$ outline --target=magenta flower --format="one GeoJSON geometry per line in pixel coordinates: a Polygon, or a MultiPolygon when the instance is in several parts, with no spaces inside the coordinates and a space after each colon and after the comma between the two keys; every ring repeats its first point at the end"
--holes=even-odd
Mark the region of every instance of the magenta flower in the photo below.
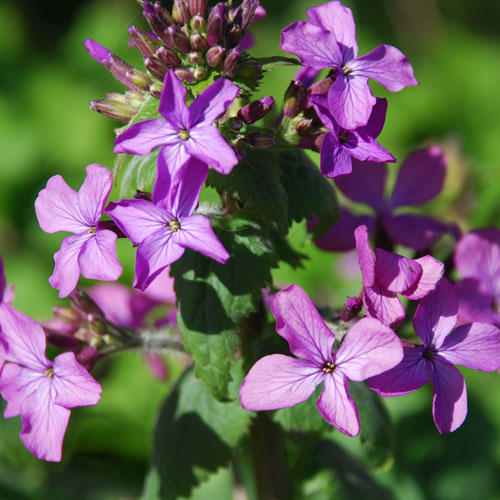
{"type": "Polygon", "coordinates": [[[393,326],[400,322],[405,317],[405,311],[401,302],[396,294],[399,293],[411,300],[419,300],[431,292],[443,275],[444,265],[429,255],[414,260],[377,248],[375,250],[375,259],[370,247],[367,226],[359,226],[355,231],[355,238],[363,284],[361,295],[367,316],[376,318],[386,325],[393,326]]]}
{"type": "Polygon", "coordinates": [[[455,266],[464,278],[455,284],[455,290],[459,298],[459,310],[458,314],[460,322],[478,321],[500,325],[500,317],[497,307],[500,302],[500,230],[496,228],[486,228],[473,231],[466,234],[457,243],[454,256],[455,266]]]}
{"type": "Polygon", "coordinates": [[[424,344],[411,347],[404,346],[404,357],[400,364],[392,369],[369,380],[370,387],[384,396],[397,396],[415,391],[430,380],[434,386],[433,409],[434,422],[440,433],[453,432],[464,422],[467,412],[467,400],[465,379],[454,365],[462,365],[469,368],[489,372],[500,368],[500,330],[492,325],[481,323],[468,323],[455,328],[457,321],[458,301],[450,283],[443,278],[432,293],[428,295],[421,301],[414,318],[413,327],[424,344]]]}
{"type": "Polygon", "coordinates": [[[334,180],[337,186],[346,197],[354,202],[366,204],[374,210],[375,216],[355,216],[346,209],[342,209],[343,218],[333,225],[316,243],[322,249],[332,251],[345,251],[354,248],[354,240],[352,235],[361,217],[370,230],[376,227],[383,230],[393,242],[419,251],[430,247],[448,230],[448,226],[431,217],[406,213],[400,214],[394,212],[402,206],[412,206],[424,204],[438,195],[442,190],[446,173],[446,161],[443,151],[436,145],[413,152],[403,163],[399,170],[395,186],[389,199],[385,199],[387,169],[385,165],[353,160],[351,174],[338,177],[334,180]],[[420,182],[423,177],[427,182],[420,182]]]}
{"type": "Polygon", "coordinates": [[[308,399],[320,383],[324,383],[324,388],[317,403],[318,409],[326,421],[349,436],[356,436],[360,430],[357,406],[349,395],[348,380],[362,381],[396,366],[402,360],[402,344],[394,332],[375,319],[363,318],[350,329],[336,352],[332,352],[335,336],[326,325],[306,293],[297,284],[277,293],[270,308],[277,321],[276,330],[289,344],[291,352],[301,359],[279,354],[269,355],[257,361],[245,378],[239,392],[241,403],[244,409],[257,411],[278,409],[293,406],[308,399]]]}
{"type": "Polygon", "coordinates": [[[336,79],[328,93],[328,106],[333,117],[340,126],[349,130],[365,125],[368,121],[376,101],[369,87],[368,80],[372,78],[390,91],[397,92],[408,86],[419,84],[414,77],[413,70],[407,58],[395,47],[388,45],[380,45],[371,52],[361,57],[357,58],[358,48],[355,35],[355,26],[351,10],[345,7],[337,0],[307,10],[308,22],[298,21],[282,30],[281,49],[298,56],[303,64],[318,70],[325,68],[332,68],[336,70],[336,79]]]}
{"type": "Polygon", "coordinates": [[[99,224],[107,199],[112,188],[112,178],[107,168],[98,164],[92,164],[86,167],[87,176],[78,193],[69,187],[61,176],[57,175],[50,178],[45,189],[40,192],[35,202],[36,214],[41,228],[48,233],[64,231],[74,234],[64,238],[60,250],[54,255],[55,265],[54,271],[49,280],[50,284],[59,291],[59,297],[66,297],[76,287],[80,274],[89,279],[108,280],[114,281],[121,275],[122,269],[116,254],[116,243],[117,235],[112,231],[101,228],[99,224]]]}
{"type": "Polygon", "coordinates": [[[347,130],[338,125],[326,106],[326,97],[322,95],[311,95],[310,99],[320,119],[329,131],[324,138],[321,148],[321,172],[330,178],[351,173],[352,167],[352,157],[362,161],[385,162],[395,162],[396,160],[390,153],[377,143],[375,139],[380,133],[384,125],[387,106],[387,101],[383,99],[377,99],[377,104],[373,106],[371,115],[367,124],[353,130],[347,130]]]}
{"type": "Polygon", "coordinates": [[[75,359],[74,353],[68,352],[58,355],[53,361],[49,361],[45,355],[45,335],[40,325],[11,306],[2,303],[0,307],[0,326],[1,358],[6,362],[0,375],[0,393],[8,404],[3,415],[8,418],[20,415],[23,425],[20,435],[22,442],[37,458],[50,461],[61,461],[62,443],[70,415],[70,409],[79,406],[96,405],[100,399],[101,387],[75,359]]]}
{"type": "Polygon", "coordinates": [[[185,101],[186,89],[176,76],[174,70],[169,70],[166,74],[160,99],[159,112],[165,119],[153,119],[135,123],[118,136],[115,142],[114,153],[130,153],[138,155],[146,155],[156,148],[162,146],[160,153],[157,183],[168,183],[168,177],[172,175],[190,158],[196,158],[223,174],[228,174],[238,162],[236,154],[222,136],[214,122],[226,109],[238,94],[240,89],[227,79],[221,78],[217,80],[201,93],[188,108],[185,101]]]}
{"type": "Polygon", "coordinates": [[[138,245],[135,266],[136,278],[134,287],[144,290],[164,268],[181,257],[186,248],[191,248],[221,263],[225,263],[230,256],[219,241],[211,228],[209,219],[201,215],[192,215],[197,205],[200,191],[208,174],[207,166],[193,158],[183,165],[169,185],[156,183],[152,202],[145,200],[123,200],[117,203],[110,203],[106,211],[120,228],[134,244],[138,245]]]}

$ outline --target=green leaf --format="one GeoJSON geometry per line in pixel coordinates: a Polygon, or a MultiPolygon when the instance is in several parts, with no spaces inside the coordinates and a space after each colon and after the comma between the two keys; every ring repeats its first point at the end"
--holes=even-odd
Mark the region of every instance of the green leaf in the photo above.
{"type": "Polygon", "coordinates": [[[273,152],[266,150],[259,150],[250,148],[245,151],[245,159],[233,168],[232,172],[227,175],[222,175],[212,170],[208,178],[208,185],[215,187],[220,194],[226,192],[229,196],[239,198],[247,208],[257,213],[266,224],[276,223],[281,232],[285,234],[288,227],[288,206],[287,197],[282,184],[282,172],[279,164],[279,160],[273,152]]]}
{"type": "Polygon", "coordinates": [[[271,56],[269,57],[256,58],[253,60],[262,65],[265,70],[271,70],[279,67],[286,66],[295,65],[300,67],[301,63],[298,59],[294,58],[279,56],[271,56]]]}
{"type": "Polygon", "coordinates": [[[303,267],[302,261],[309,258],[306,254],[296,251],[290,244],[287,238],[280,234],[278,230],[274,226],[270,228],[269,233],[275,250],[280,260],[281,260],[287,263],[293,268],[299,268],[303,267]]]}
{"type": "Polygon", "coordinates": [[[360,440],[364,445],[368,461],[372,467],[379,468],[384,468],[388,467],[392,464],[394,451],[394,430],[392,422],[388,413],[380,397],[365,383],[349,382],[349,392],[357,404],[358,408],[361,426],[360,440]]]}
{"type": "Polygon", "coordinates": [[[160,498],[167,500],[189,496],[194,487],[206,480],[221,467],[227,466],[231,457],[231,448],[236,446],[241,438],[247,433],[253,413],[243,410],[237,401],[223,403],[215,400],[204,383],[196,378],[192,371],[188,371],[181,379],[162,407],[155,428],[153,450],[153,461],[160,478],[160,498]]]}
{"type": "Polygon", "coordinates": [[[317,432],[333,431],[333,427],[325,421],[319,412],[316,403],[323,388],[322,384],[320,387],[317,387],[313,395],[307,400],[295,406],[278,410],[273,414],[273,420],[281,424],[284,429],[288,431],[317,432]]]}
{"type": "Polygon", "coordinates": [[[297,150],[281,151],[279,155],[283,164],[283,184],[288,197],[288,208],[289,224],[293,221],[311,220],[315,216],[321,220],[314,229],[313,236],[318,237],[325,232],[339,216],[339,208],[336,194],[331,182],[323,176],[317,167],[307,156],[303,151],[297,150]]]}
{"type": "Polygon", "coordinates": [[[245,213],[241,212],[226,220],[222,220],[212,225],[218,237],[231,256],[226,264],[220,264],[197,252],[187,250],[182,258],[171,266],[171,274],[175,279],[175,288],[179,309],[177,319],[186,350],[192,354],[194,359],[196,376],[202,378],[217,398],[223,400],[233,397],[234,391],[229,391],[229,384],[233,377],[230,371],[234,363],[234,354],[240,344],[238,333],[238,325],[248,314],[256,310],[257,302],[261,294],[261,289],[271,283],[272,279],[270,269],[277,265],[278,259],[267,236],[258,223],[245,213]]]}

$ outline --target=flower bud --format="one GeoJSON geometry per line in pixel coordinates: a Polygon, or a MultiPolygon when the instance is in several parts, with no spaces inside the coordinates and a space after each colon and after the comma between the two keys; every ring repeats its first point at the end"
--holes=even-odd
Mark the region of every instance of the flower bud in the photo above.
{"type": "Polygon", "coordinates": [[[172,17],[166,9],[162,6],[160,2],[156,1],[158,2],[155,2],[154,7],[157,17],[162,23],[165,27],[173,23],[173,21],[172,17]]]}
{"type": "Polygon", "coordinates": [[[201,64],[203,60],[203,58],[200,52],[190,52],[188,55],[188,61],[192,64],[201,64]]]}
{"type": "Polygon", "coordinates": [[[154,53],[154,49],[152,48],[151,44],[148,40],[149,37],[141,30],[131,25],[128,29],[129,34],[135,48],[137,48],[144,58],[148,57],[152,57],[154,53]]]}
{"type": "Polygon", "coordinates": [[[248,104],[242,108],[238,112],[238,117],[242,120],[247,124],[252,124],[259,120],[267,114],[270,110],[274,104],[275,100],[270,96],[266,96],[268,97],[261,98],[248,104]]]}
{"type": "Polygon", "coordinates": [[[205,13],[206,4],[206,0],[188,0],[188,5],[191,16],[199,16],[204,17],[205,13]]]}
{"type": "Polygon", "coordinates": [[[222,69],[228,76],[234,76],[238,68],[238,66],[241,61],[241,52],[239,47],[234,47],[236,48],[231,49],[227,55],[225,59],[223,64],[222,69]]]}
{"type": "Polygon", "coordinates": [[[194,76],[193,75],[188,69],[184,68],[176,68],[175,71],[176,76],[183,82],[187,84],[192,84],[196,81],[194,76]]]}
{"type": "Polygon", "coordinates": [[[85,314],[90,314],[98,316],[105,317],[101,310],[89,295],[84,291],[76,287],[71,293],[69,297],[78,312],[85,314]]]}
{"type": "Polygon", "coordinates": [[[70,332],[60,331],[56,328],[54,328],[54,322],[50,321],[43,325],[44,332],[48,343],[55,347],[66,351],[70,351],[77,352],[81,349],[82,345],[80,341],[70,332]]]}
{"type": "Polygon", "coordinates": [[[140,71],[134,68],[126,72],[126,77],[137,87],[144,90],[148,89],[151,82],[151,78],[147,74],[140,71]]]}
{"type": "Polygon", "coordinates": [[[336,80],[329,75],[321,80],[312,84],[308,89],[308,95],[322,94],[326,94],[335,81],[336,80]]]}
{"type": "Polygon", "coordinates": [[[300,110],[300,103],[304,96],[304,90],[302,82],[292,80],[289,86],[285,92],[284,101],[283,111],[284,115],[290,117],[295,117],[300,110]]]}
{"type": "Polygon", "coordinates": [[[99,352],[93,347],[88,346],[83,349],[76,355],[76,359],[87,371],[91,371],[94,367],[96,362],[99,357],[99,352]]]}
{"type": "Polygon", "coordinates": [[[172,41],[175,48],[180,51],[187,54],[190,50],[190,46],[189,41],[186,35],[182,30],[182,29],[175,25],[172,25],[168,27],[167,31],[172,41]]]}
{"type": "Polygon", "coordinates": [[[72,308],[65,306],[60,307],[56,306],[53,309],[54,318],[57,320],[69,325],[79,324],[82,318],[81,314],[72,308]]]}
{"type": "Polygon", "coordinates": [[[349,297],[344,306],[342,311],[341,316],[342,321],[347,322],[357,317],[357,316],[361,310],[363,305],[362,301],[360,297],[349,297]]]}
{"type": "Polygon", "coordinates": [[[259,0],[243,0],[240,10],[241,12],[241,30],[243,33],[247,31],[254,18],[255,12],[259,4],[259,0]]]}
{"type": "Polygon", "coordinates": [[[253,132],[247,136],[249,142],[255,147],[261,149],[267,149],[271,148],[275,145],[276,141],[275,137],[259,132],[253,132]]]}
{"type": "Polygon", "coordinates": [[[211,67],[216,67],[220,64],[224,57],[225,53],[225,49],[217,45],[212,47],[208,50],[206,54],[206,58],[208,63],[211,67]]]}
{"type": "Polygon", "coordinates": [[[239,25],[235,24],[234,23],[226,34],[227,42],[230,47],[234,47],[239,44],[242,38],[243,34],[243,33],[239,25]]]}
{"type": "Polygon", "coordinates": [[[320,152],[323,141],[326,133],[321,133],[313,135],[309,135],[302,137],[299,142],[299,147],[314,150],[312,151],[320,152]]]}
{"type": "Polygon", "coordinates": [[[175,0],[172,9],[172,15],[173,19],[177,24],[182,25],[186,24],[189,20],[190,16],[188,6],[185,0],[175,0]]]}
{"type": "Polygon", "coordinates": [[[224,33],[226,25],[226,3],[219,3],[213,7],[208,18],[207,25],[207,41],[209,46],[212,47],[221,43],[224,33]]]}
{"type": "Polygon", "coordinates": [[[155,33],[159,35],[167,28],[168,24],[163,18],[159,17],[155,8],[149,1],[143,1],[143,15],[155,33]]]}
{"type": "Polygon", "coordinates": [[[308,134],[311,129],[313,121],[311,119],[303,118],[301,119],[300,119],[296,125],[296,130],[299,135],[304,136],[308,134]]]}
{"type": "Polygon", "coordinates": [[[136,192],[134,195],[134,199],[152,201],[152,193],[139,190],[136,190],[136,192]]]}
{"type": "Polygon", "coordinates": [[[150,93],[153,97],[160,98],[163,87],[163,83],[159,82],[155,82],[150,86],[149,91],[150,93]]]}
{"type": "Polygon", "coordinates": [[[177,54],[173,50],[163,46],[157,50],[156,54],[158,58],[161,62],[164,65],[168,68],[173,68],[177,67],[181,65],[181,60],[177,54]]]}
{"type": "Polygon", "coordinates": [[[202,67],[198,67],[193,70],[192,70],[194,78],[199,81],[206,77],[206,69],[202,67]]]}
{"type": "Polygon", "coordinates": [[[204,36],[198,33],[193,33],[190,37],[190,43],[193,50],[200,52],[205,50],[208,46],[207,42],[204,36]]]}
{"type": "Polygon", "coordinates": [[[190,25],[192,30],[199,33],[204,32],[206,28],[206,22],[204,18],[202,16],[196,15],[191,20],[190,25]]]}
{"type": "Polygon", "coordinates": [[[90,103],[91,109],[113,119],[127,123],[129,122],[131,118],[135,115],[137,111],[130,107],[125,104],[107,102],[103,100],[95,100],[90,103]]]}
{"type": "Polygon", "coordinates": [[[167,68],[158,60],[154,58],[145,58],[144,64],[147,69],[151,75],[161,81],[163,81],[165,76],[166,70],[167,68]]]}
{"type": "Polygon", "coordinates": [[[235,117],[231,117],[227,122],[230,128],[236,131],[239,131],[243,126],[243,121],[239,118],[235,117]]]}

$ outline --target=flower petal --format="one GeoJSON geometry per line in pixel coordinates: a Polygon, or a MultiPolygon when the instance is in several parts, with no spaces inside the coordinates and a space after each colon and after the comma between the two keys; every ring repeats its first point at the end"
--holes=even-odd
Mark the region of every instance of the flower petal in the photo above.
{"type": "Polygon", "coordinates": [[[95,236],[88,233],[66,236],[63,240],[59,251],[54,254],[55,267],[53,273],[49,278],[49,283],[59,291],[59,298],[65,297],[71,293],[77,285],[80,274],[80,269],[78,257],[83,246],[86,242],[95,236]]]}
{"type": "Polygon", "coordinates": [[[404,319],[405,311],[403,306],[396,294],[380,287],[379,283],[375,283],[372,287],[365,287],[362,293],[362,297],[365,310],[367,316],[376,318],[384,324],[390,327],[394,326],[404,319]]]}
{"type": "Polygon", "coordinates": [[[433,417],[437,428],[440,433],[447,433],[452,432],[462,425],[467,415],[467,395],[465,381],[459,370],[452,365],[444,361],[435,360],[431,365],[431,378],[434,386],[433,409],[433,417]]]}
{"type": "Polygon", "coordinates": [[[388,90],[394,92],[399,91],[408,86],[418,85],[413,73],[413,69],[407,57],[395,47],[388,45],[380,45],[372,51],[350,63],[350,66],[355,74],[373,79],[382,85],[388,90]]]}
{"type": "Polygon", "coordinates": [[[369,205],[376,212],[380,210],[384,204],[383,198],[387,174],[387,169],[384,164],[369,162],[361,162],[353,158],[352,165],[352,172],[348,175],[341,176],[335,179],[335,183],[345,196],[351,200],[369,205]]]}
{"type": "Polygon", "coordinates": [[[390,238],[395,242],[404,246],[420,251],[427,249],[435,243],[444,234],[448,231],[448,226],[431,217],[411,214],[405,214],[394,216],[389,214],[385,214],[382,219],[384,227],[390,238]]]}
{"type": "Polygon", "coordinates": [[[357,228],[354,233],[360,268],[364,287],[372,287],[375,283],[375,259],[369,243],[368,227],[362,225],[357,228]]]}
{"type": "Polygon", "coordinates": [[[494,299],[485,288],[480,281],[474,278],[466,278],[455,283],[454,288],[458,298],[459,302],[458,320],[460,323],[479,322],[483,322],[491,324],[500,324],[500,315],[493,310],[494,299]]]}
{"type": "Polygon", "coordinates": [[[436,350],[440,348],[445,338],[455,326],[457,322],[458,301],[455,293],[449,281],[444,278],[442,278],[437,285],[435,290],[422,299],[415,314],[413,324],[416,334],[423,340],[425,347],[433,346],[436,350]]]}
{"type": "Polygon", "coordinates": [[[53,233],[63,231],[74,233],[80,233],[88,229],[87,223],[79,208],[78,197],[78,193],[67,185],[63,178],[59,174],[49,179],[45,189],[41,190],[35,202],[35,210],[41,229],[48,233],[53,233]]]}
{"type": "Polygon", "coordinates": [[[224,78],[219,78],[202,92],[194,101],[189,108],[189,127],[190,129],[196,125],[202,123],[206,125],[212,125],[215,120],[224,113],[227,108],[240,92],[240,88],[230,81],[224,78]]]}
{"type": "Polygon", "coordinates": [[[86,178],[78,193],[78,203],[80,211],[84,218],[88,226],[96,226],[101,219],[108,196],[111,191],[113,182],[109,170],[104,166],[97,164],[91,164],[86,167],[86,178]]]}
{"type": "Polygon", "coordinates": [[[175,235],[175,243],[184,248],[190,248],[199,252],[213,259],[222,264],[226,263],[230,256],[213,231],[211,227],[210,221],[207,217],[200,215],[195,215],[181,220],[181,229],[175,235]]]}
{"type": "Polygon", "coordinates": [[[334,34],[310,23],[302,21],[297,21],[281,31],[281,39],[280,48],[284,51],[294,54],[299,57],[303,65],[312,67],[319,70],[320,69],[331,67],[342,67],[343,56],[334,34]]]}
{"type": "Polygon", "coordinates": [[[392,154],[371,137],[366,135],[357,133],[355,130],[352,134],[353,134],[355,140],[348,144],[344,145],[345,149],[352,157],[362,161],[376,162],[380,163],[389,162],[395,162],[396,160],[392,154]]]}
{"type": "Polygon", "coordinates": [[[434,290],[444,273],[444,264],[438,260],[429,255],[427,255],[413,261],[417,263],[422,267],[422,273],[420,277],[411,288],[403,292],[403,295],[409,299],[414,300],[420,300],[432,291],[434,290]]]}
{"type": "Polygon", "coordinates": [[[403,348],[400,340],[393,330],[389,328],[376,319],[372,318],[362,318],[353,325],[345,336],[338,350],[335,354],[335,363],[340,371],[350,379],[356,381],[362,381],[395,367],[403,359],[403,348]]]}
{"type": "Polygon", "coordinates": [[[185,129],[189,128],[189,111],[185,101],[186,97],[186,88],[177,77],[173,69],[169,69],[165,75],[162,92],[160,97],[159,112],[177,132],[181,129],[185,129]]]}
{"type": "Polygon", "coordinates": [[[324,377],[324,388],[317,403],[318,410],[326,421],[345,434],[354,437],[358,435],[360,431],[360,425],[358,412],[356,404],[349,394],[348,387],[348,379],[340,372],[335,372],[324,377]]]}
{"type": "Polygon", "coordinates": [[[332,359],[332,347],[335,339],[334,335],[326,325],[312,302],[303,289],[295,284],[276,294],[271,305],[271,311],[276,319],[276,329],[279,335],[286,339],[290,347],[290,351],[295,355],[310,360],[321,368],[323,363],[332,359]]]}
{"type": "Polygon", "coordinates": [[[420,264],[415,261],[382,249],[376,247],[375,252],[376,259],[375,268],[376,279],[383,288],[395,293],[401,293],[411,288],[417,283],[423,272],[420,264]]]}
{"type": "Polygon", "coordinates": [[[132,125],[119,135],[115,139],[114,154],[125,153],[129,153],[139,155],[146,155],[158,147],[164,145],[174,145],[183,141],[177,136],[178,132],[166,121],[162,119],[152,119],[139,122],[132,125]]]}
{"type": "Polygon", "coordinates": [[[334,83],[328,91],[328,106],[333,117],[340,126],[348,130],[353,130],[367,124],[372,113],[376,100],[372,93],[368,84],[368,79],[364,77],[345,76],[342,73],[338,74],[334,83]]]}
{"type": "Polygon", "coordinates": [[[149,235],[141,242],[137,249],[135,271],[136,277],[134,287],[143,291],[166,266],[179,259],[183,254],[185,249],[174,241],[173,235],[175,234],[164,227],[156,232],[149,235]]]}
{"type": "Polygon", "coordinates": [[[443,150],[437,146],[430,146],[430,147],[418,150],[409,155],[400,168],[395,186],[391,198],[390,204],[392,208],[408,205],[417,205],[425,203],[435,197],[442,191],[446,172],[446,160],[443,150]],[[425,178],[425,182],[421,181],[425,178]]]}
{"type": "Polygon", "coordinates": [[[324,138],[321,149],[320,165],[322,174],[330,178],[350,174],[352,170],[352,160],[348,151],[340,145],[333,134],[329,133],[324,138]]]}
{"type": "Polygon", "coordinates": [[[107,230],[98,230],[95,235],[87,240],[82,247],[78,257],[78,261],[81,274],[88,279],[96,279],[106,281],[114,281],[122,274],[122,267],[117,257],[116,246],[117,235],[113,231],[107,230]]]}
{"type": "Polygon", "coordinates": [[[344,61],[349,61],[353,59],[357,56],[358,50],[355,31],[355,25],[351,10],[340,3],[342,2],[329,2],[317,7],[312,7],[307,10],[307,17],[309,22],[333,33],[343,54],[344,61]]]}
{"type": "Polygon", "coordinates": [[[256,362],[245,378],[239,390],[239,399],[243,409],[256,411],[277,409],[290,407],[306,400],[311,396],[317,386],[322,380],[324,375],[321,370],[309,361],[294,358],[279,354],[273,354],[262,358],[256,362]]]}
{"type": "Polygon", "coordinates": [[[404,357],[401,362],[393,368],[369,379],[368,381],[371,389],[386,397],[399,396],[413,392],[425,384],[430,381],[430,361],[423,357],[423,352],[424,348],[422,346],[410,347],[403,346],[404,357]]]}
{"type": "Polygon", "coordinates": [[[496,326],[484,323],[469,323],[458,327],[446,337],[440,348],[439,352],[441,356],[454,365],[462,365],[472,369],[484,371],[493,371],[500,368],[500,331],[496,326]]]}
{"type": "Polygon", "coordinates": [[[96,405],[99,401],[102,389],[99,383],[95,381],[85,368],[78,363],[73,352],[66,352],[59,355],[54,359],[53,366],[54,372],[52,382],[55,393],[54,403],[67,408],[71,408],[81,406],[91,406],[96,405]]]}

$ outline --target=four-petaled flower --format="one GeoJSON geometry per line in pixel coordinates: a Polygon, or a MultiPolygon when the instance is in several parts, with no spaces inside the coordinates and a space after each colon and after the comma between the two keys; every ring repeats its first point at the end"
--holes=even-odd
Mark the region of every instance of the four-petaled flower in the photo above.
{"type": "Polygon", "coordinates": [[[392,330],[374,318],[363,318],[350,329],[336,352],[332,352],[335,336],[326,325],[306,293],[295,284],[285,290],[278,292],[271,305],[271,310],[276,319],[276,332],[288,341],[292,353],[302,359],[276,354],[263,357],[252,367],[240,388],[240,401],[244,409],[257,411],[278,409],[293,406],[308,399],[320,383],[324,383],[324,388],[317,403],[318,409],[327,422],[349,436],[356,436],[360,430],[357,406],[349,395],[348,380],[362,381],[396,366],[402,360],[402,343],[392,330]]]}
{"type": "Polygon", "coordinates": [[[41,227],[46,233],[70,232],[75,234],[64,238],[60,250],[54,255],[55,265],[54,271],[49,280],[50,284],[59,291],[59,296],[64,297],[70,294],[77,285],[80,273],[86,278],[113,281],[121,275],[122,269],[116,254],[116,233],[110,230],[101,228],[99,224],[107,199],[112,188],[112,178],[107,168],[98,164],[92,164],[86,167],[87,176],[78,193],[69,187],[61,176],[57,175],[50,178],[45,189],[40,192],[35,202],[36,214],[41,227]]]}
{"type": "Polygon", "coordinates": [[[155,277],[167,266],[181,257],[187,247],[200,252],[220,263],[225,263],[230,256],[213,232],[208,218],[201,215],[192,215],[197,205],[200,191],[208,174],[208,166],[191,157],[180,169],[168,185],[156,183],[152,201],[142,200],[123,200],[117,203],[110,203],[106,211],[113,219],[117,225],[137,247],[135,273],[136,271],[135,287],[144,290],[155,277]]]}
{"type": "Polygon", "coordinates": [[[165,119],[153,119],[135,123],[118,136],[115,142],[114,153],[130,153],[140,155],[146,155],[156,148],[162,146],[158,161],[157,183],[169,183],[169,179],[189,158],[194,157],[223,174],[228,174],[238,162],[236,154],[222,136],[214,122],[222,114],[239,93],[240,89],[227,79],[221,78],[217,80],[203,91],[188,108],[185,101],[186,89],[176,76],[172,69],[166,73],[158,111],[165,119]]]}
{"type": "Polygon", "coordinates": [[[396,294],[399,293],[411,300],[419,300],[431,292],[443,275],[445,265],[429,255],[414,260],[377,248],[375,250],[375,259],[370,247],[367,226],[361,225],[355,231],[355,238],[363,284],[361,295],[367,316],[374,317],[389,326],[393,326],[400,322],[405,316],[405,309],[396,294]]]}
{"type": "Polygon", "coordinates": [[[20,435],[22,442],[37,458],[52,461],[60,461],[64,436],[70,415],[70,409],[79,406],[96,405],[100,399],[101,387],[76,360],[73,352],[66,352],[59,355],[51,362],[45,355],[45,335],[41,326],[32,319],[6,304],[0,304],[0,357],[4,364],[0,377],[0,393],[8,404],[3,415],[8,418],[20,415],[23,425],[20,435]]]}
{"type": "Polygon", "coordinates": [[[409,86],[418,84],[413,74],[413,70],[407,58],[395,47],[388,45],[380,45],[371,52],[357,59],[358,48],[355,35],[355,26],[351,10],[345,7],[339,1],[333,1],[317,7],[309,8],[307,12],[308,22],[298,21],[282,30],[281,49],[298,56],[303,64],[318,70],[325,68],[332,68],[336,70],[336,79],[328,93],[328,106],[337,123],[342,127],[349,130],[366,125],[376,101],[369,87],[368,80],[372,78],[390,91],[395,92],[409,86]]]}
{"type": "Polygon", "coordinates": [[[414,318],[413,325],[416,333],[424,343],[421,345],[404,347],[404,358],[398,366],[369,380],[370,387],[384,396],[397,396],[413,392],[431,380],[434,387],[433,406],[432,410],[435,424],[441,434],[455,431],[464,422],[467,412],[467,398],[465,381],[462,375],[454,365],[462,365],[469,368],[489,372],[500,368],[500,330],[493,325],[481,323],[470,323],[455,327],[457,323],[458,300],[451,285],[444,277],[436,287],[435,291],[428,295],[421,301],[414,318]]]}

